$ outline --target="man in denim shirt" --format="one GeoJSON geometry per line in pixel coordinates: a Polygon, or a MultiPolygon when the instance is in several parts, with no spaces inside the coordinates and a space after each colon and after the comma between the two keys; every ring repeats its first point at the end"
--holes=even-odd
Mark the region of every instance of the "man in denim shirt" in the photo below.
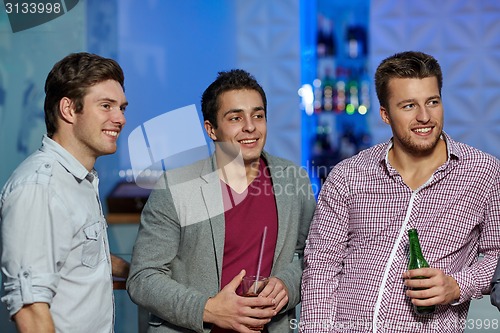
{"type": "Polygon", "coordinates": [[[87,53],[77,53],[69,55],[54,65],[46,80],[45,119],[48,133],[42,138],[42,147],[19,165],[5,185],[0,196],[0,210],[2,245],[1,267],[3,276],[5,294],[2,298],[19,332],[112,332],[114,316],[112,281],[112,265],[115,275],[125,277],[128,273],[128,264],[119,258],[110,255],[106,230],[106,223],[101,206],[98,189],[98,178],[94,166],[97,157],[115,152],[117,139],[125,123],[124,113],[127,102],[124,92],[124,76],[121,68],[114,60],[87,53]]]}

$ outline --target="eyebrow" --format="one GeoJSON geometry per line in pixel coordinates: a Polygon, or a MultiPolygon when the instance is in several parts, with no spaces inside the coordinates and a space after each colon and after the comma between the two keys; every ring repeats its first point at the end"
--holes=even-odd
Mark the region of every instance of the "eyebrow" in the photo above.
{"type": "MultiPolygon", "coordinates": [[[[409,103],[415,103],[416,100],[412,98],[413,99],[408,99],[401,101],[399,103],[395,104],[399,107],[404,104],[409,103]]],[[[428,97],[426,100],[426,102],[430,100],[437,99],[441,100],[441,96],[439,95],[435,95],[428,97]]]]}
{"type": "Polygon", "coordinates": [[[399,106],[398,107],[402,106],[404,104],[410,103],[414,103],[415,101],[415,99],[407,99],[402,101],[401,101],[395,105],[399,106]]]}
{"type": "MultiPolygon", "coordinates": [[[[104,101],[117,104],[119,102],[116,100],[111,98],[105,97],[101,98],[99,98],[95,101],[98,102],[102,102],[104,101]]],[[[125,107],[129,105],[128,100],[120,105],[120,107],[125,107]]]]}
{"type": "Polygon", "coordinates": [[[223,117],[227,116],[229,114],[236,113],[240,113],[244,111],[241,109],[231,109],[229,110],[225,112],[224,111],[223,117]]]}
{"type": "MultiPolygon", "coordinates": [[[[235,113],[241,113],[245,111],[242,109],[231,109],[225,112],[224,111],[223,117],[227,116],[228,114],[235,113]]],[[[252,110],[252,112],[261,111],[265,111],[263,106],[257,106],[259,107],[254,107],[252,110]]]]}

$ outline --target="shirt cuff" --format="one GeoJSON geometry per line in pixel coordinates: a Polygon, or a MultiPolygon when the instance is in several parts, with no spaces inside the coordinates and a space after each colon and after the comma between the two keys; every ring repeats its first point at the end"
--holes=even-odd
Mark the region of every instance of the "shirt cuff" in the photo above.
{"type": "Polygon", "coordinates": [[[6,295],[0,299],[4,303],[6,304],[10,317],[17,313],[24,305],[36,303],[40,302],[50,304],[55,294],[55,289],[59,279],[57,275],[52,274],[45,278],[33,277],[31,271],[28,269],[24,269],[19,272],[17,279],[7,278],[7,282],[4,283],[5,291],[6,295]]]}
{"type": "Polygon", "coordinates": [[[460,289],[460,295],[459,299],[458,299],[453,302],[449,304],[453,306],[459,305],[467,301],[470,301],[473,297],[478,299],[483,297],[480,291],[478,292],[476,289],[473,277],[465,271],[461,271],[450,275],[454,278],[458,285],[460,289]]]}

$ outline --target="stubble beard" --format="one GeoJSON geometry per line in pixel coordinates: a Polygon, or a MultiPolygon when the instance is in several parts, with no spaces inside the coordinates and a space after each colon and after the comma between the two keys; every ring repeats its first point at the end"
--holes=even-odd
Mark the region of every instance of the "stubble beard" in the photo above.
{"type": "Polygon", "coordinates": [[[402,136],[399,139],[404,150],[405,150],[412,155],[417,156],[423,156],[431,154],[434,150],[438,143],[441,135],[441,130],[434,138],[431,142],[419,144],[412,139],[411,135],[402,136]]]}

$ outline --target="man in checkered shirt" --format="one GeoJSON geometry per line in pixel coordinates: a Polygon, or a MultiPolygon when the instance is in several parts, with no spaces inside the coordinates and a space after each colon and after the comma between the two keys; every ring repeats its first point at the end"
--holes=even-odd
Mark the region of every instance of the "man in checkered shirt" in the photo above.
{"type": "MultiPolygon", "coordinates": [[[[419,52],[402,52],[383,60],[375,73],[375,83],[382,120],[391,126],[393,136],[389,141],[372,147],[336,165],[323,185],[305,249],[305,269],[303,274],[301,318],[298,324],[301,333],[336,332],[461,332],[469,325],[467,314],[471,299],[490,293],[490,283],[500,251],[500,164],[496,158],[453,139],[443,131],[442,74],[439,64],[433,57],[419,52]],[[407,231],[410,227],[418,230],[423,253],[431,267],[408,271],[408,240],[407,231]],[[436,305],[436,312],[419,316],[413,311],[413,305],[425,306],[436,305]],[[410,279],[421,275],[428,279],[410,279]]],[[[499,329],[499,319],[492,318],[488,326],[499,329]]]]}

